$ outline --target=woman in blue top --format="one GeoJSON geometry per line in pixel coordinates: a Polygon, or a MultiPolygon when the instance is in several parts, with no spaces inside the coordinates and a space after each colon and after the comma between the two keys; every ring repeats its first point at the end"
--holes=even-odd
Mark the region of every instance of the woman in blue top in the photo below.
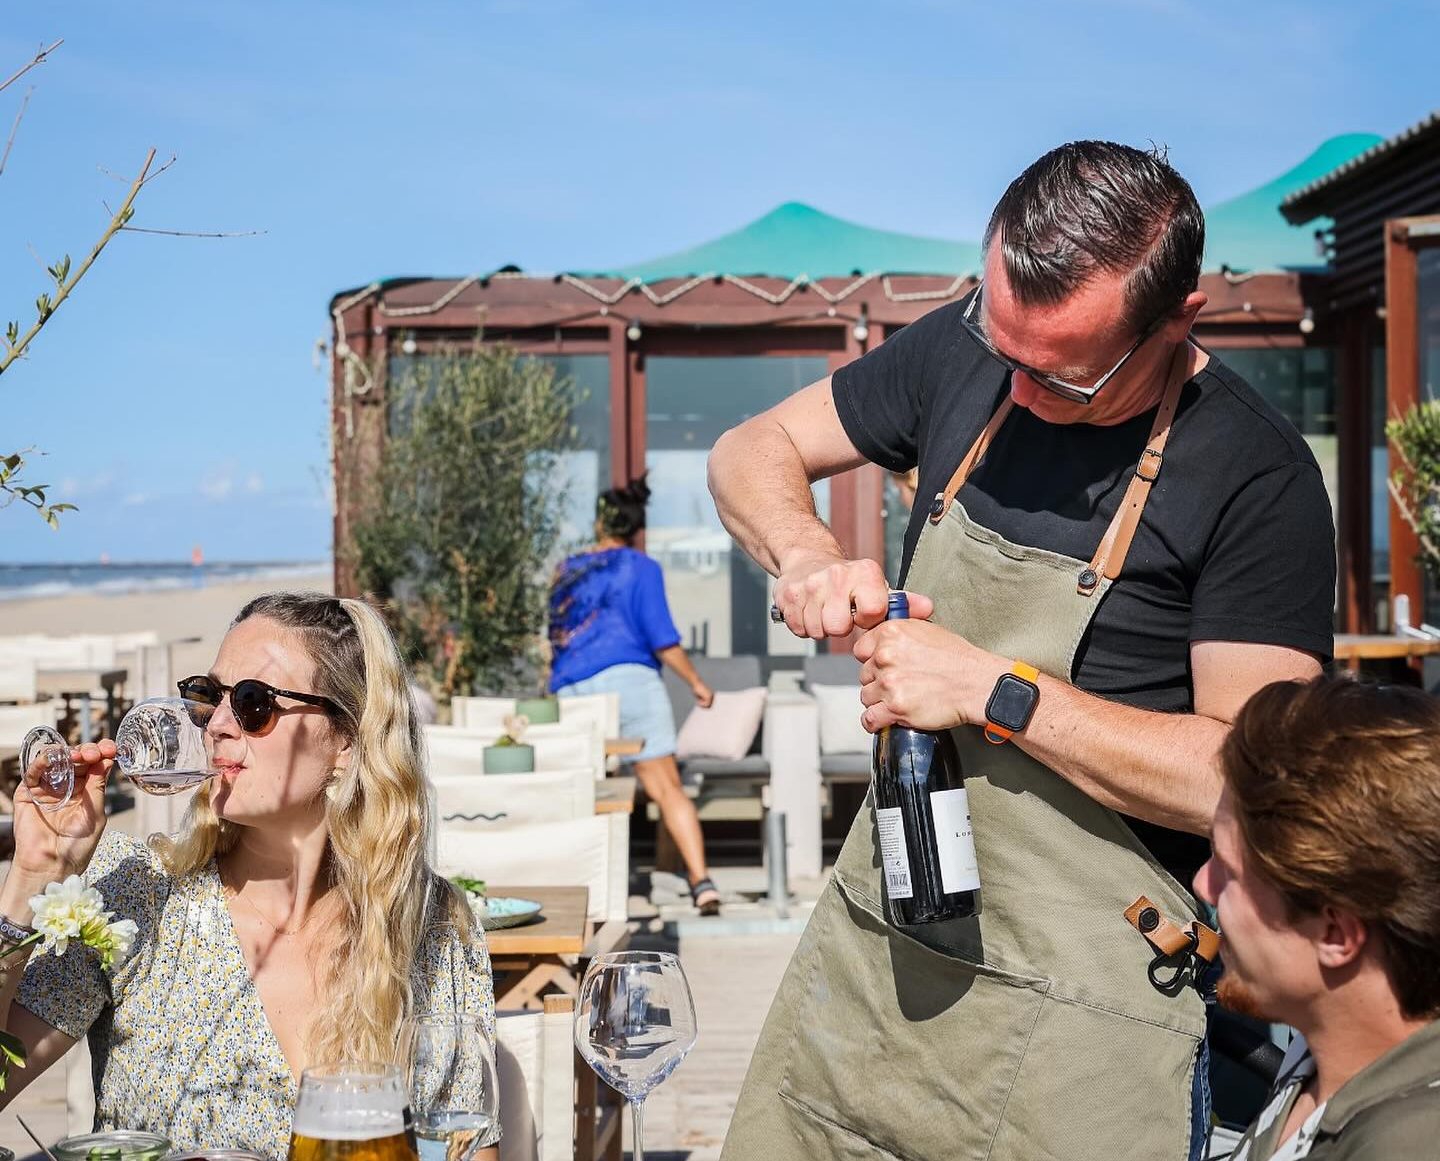
{"type": "Polygon", "coordinates": [[[707,871],[698,813],[682,788],[675,758],[676,738],[672,709],[660,676],[661,663],[668,665],[689,685],[699,706],[710,707],[714,694],[695,671],[683,649],[666,600],[661,567],[631,544],[645,525],[645,510],[650,490],[642,477],[623,488],[611,489],[598,497],[595,546],[566,559],[557,570],[550,597],[551,689],[557,696],[619,693],[622,734],[645,739],[642,751],[633,760],[637,777],[657,807],[686,865],[693,901],[704,916],[719,913],[721,897],[707,871]]]}

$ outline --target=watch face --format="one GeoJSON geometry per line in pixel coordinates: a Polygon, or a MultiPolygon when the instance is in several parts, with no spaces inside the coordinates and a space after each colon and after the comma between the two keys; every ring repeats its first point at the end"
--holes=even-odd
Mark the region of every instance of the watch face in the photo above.
{"type": "Polygon", "coordinates": [[[987,706],[987,718],[1012,731],[1020,731],[1027,725],[1038,696],[1036,689],[1032,684],[1012,674],[1006,674],[998,682],[987,706]]]}

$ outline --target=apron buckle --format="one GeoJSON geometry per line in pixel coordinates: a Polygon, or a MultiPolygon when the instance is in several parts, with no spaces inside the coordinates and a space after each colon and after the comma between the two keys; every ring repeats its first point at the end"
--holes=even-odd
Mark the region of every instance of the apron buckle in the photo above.
{"type": "Polygon", "coordinates": [[[1151,483],[1158,479],[1163,461],[1163,453],[1148,447],[1144,450],[1135,470],[1135,475],[1146,482],[1151,483]]]}

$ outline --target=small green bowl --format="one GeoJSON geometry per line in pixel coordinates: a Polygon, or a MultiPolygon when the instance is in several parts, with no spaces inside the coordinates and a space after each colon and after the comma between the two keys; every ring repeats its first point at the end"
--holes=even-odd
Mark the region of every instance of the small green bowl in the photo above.
{"type": "Polygon", "coordinates": [[[170,1152],[171,1142],[159,1134],[129,1130],[114,1130],[68,1137],[56,1143],[51,1150],[59,1161],[159,1161],[170,1152]]]}

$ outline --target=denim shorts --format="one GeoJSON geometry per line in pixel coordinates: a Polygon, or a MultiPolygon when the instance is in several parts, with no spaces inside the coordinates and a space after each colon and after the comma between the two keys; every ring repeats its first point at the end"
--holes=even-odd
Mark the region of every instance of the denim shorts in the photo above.
{"type": "Polygon", "coordinates": [[[659,672],[642,664],[627,663],[613,666],[592,676],[556,690],[557,697],[611,693],[620,694],[620,728],[623,737],[644,739],[640,754],[625,758],[628,763],[674,755],[676,748],[676,730],[670,701],[659,672]]]}

